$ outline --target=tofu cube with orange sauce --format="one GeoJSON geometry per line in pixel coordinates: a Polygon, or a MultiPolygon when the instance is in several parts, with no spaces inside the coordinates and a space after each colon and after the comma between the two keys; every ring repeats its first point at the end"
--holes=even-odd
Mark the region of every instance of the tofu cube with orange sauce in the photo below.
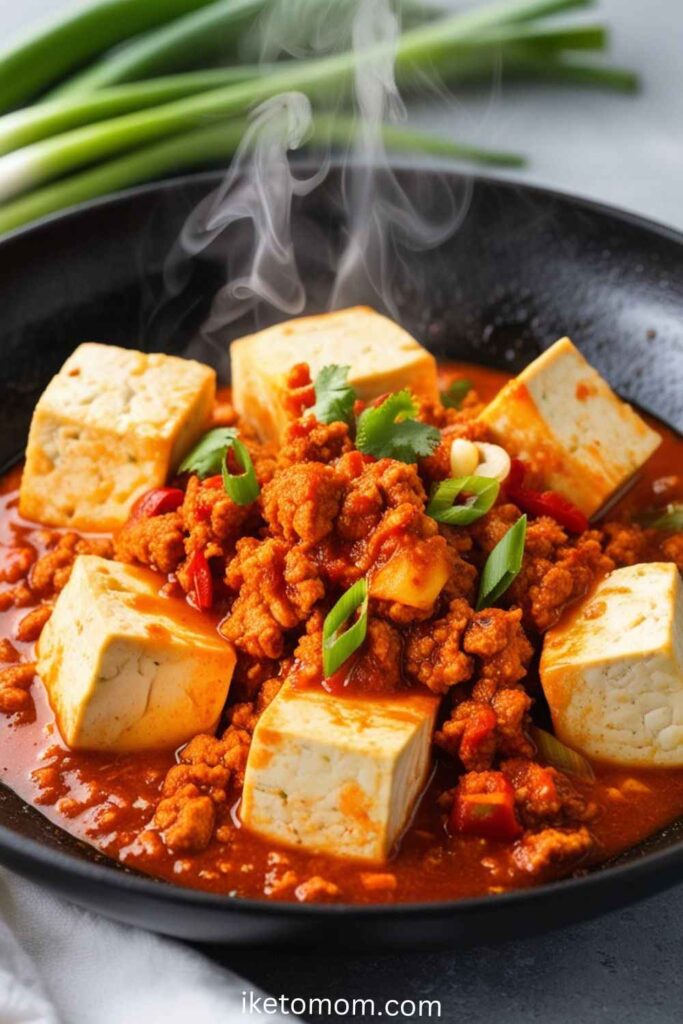
{"type": "Polygon", "coordinates": [[[249,756],[241,806],[242,824],[257,834],[292,847],[377,863],[384,863],[411,816],[429,773],[431,740],[439,699],[426,693],[409,693],[388,697],[333,696],[321,688],[299,688],[288,682],[258,720],[249,756]]]}
{"type": "Polygon", "coordinates": [[[647,563],[618,568],[601,581],[588,599],[570,611],[559,624],[546,633],[540,667],[541,680],[557,736],[568,745],[596,759],[629,766],[683,768],[683,586],[677,565],[670,563],[647,563]]]}
{"type": "Polygon", "coordinates": [[[57,599],[54,610],[38,641],[38,673],[46,688],[63,740],[73,749],[124,752],[176,748],[197,734],[215,729],[227,697],[235,662],[234,649],[217,634],[214,621],[179,598],[161,597],[158,590],[165,580],[153,571],[82,554],[75,561],[71,577],[57,599]]]}
{"type": "Polygon", "coordinates": [[[251,424],[263,440],[280,440],[289,421],[285,403],[287,374],[297,364],[308,363],[313,381],[323,366],[334,364],[350,365],[348,378],[359,399],[370,400],[384,394],[407,388],[415,395],[434,400],[438,397],[436,359],[398,324],[367,307],[355,307],[326,314],[290,320],[233,342],[230,349],[234,406],[241,416],[251,424]]]}
{"type": "Polygon", "coordinates": [[[568,338],[563,338],[548,349],[513,380],[507,383],[479,417],[487,424],[495,440],[512,455],[525,461],[541,476],[545,487],[558,492],[578,506],[588,516],[592,516],[629,480],[661,443],[661,439],[630,406],[619,399],[601,376],[588,362],[568,338]]]}
{"type": "Polygon", "coordinates": [[[161,485],[208,426],[215,397],[216,377],[214,370],[204,364],[159,353],[148,354],[103,344],[80,344],[48,386],[34,410],[20,492],[20,511],[24,517],[52,526],[99,532],[114,530],[125,522],[131,505],[147,489],[161,485]]]}

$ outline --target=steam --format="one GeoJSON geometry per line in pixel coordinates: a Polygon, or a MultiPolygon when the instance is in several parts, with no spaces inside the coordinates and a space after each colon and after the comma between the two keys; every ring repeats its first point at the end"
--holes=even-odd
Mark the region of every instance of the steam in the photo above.
{"type": "Polygon", "coordinates": [[[308,195],[327,175],[326,166],[307,178],[297,178],[292,171],[287,156],[288,151],[299,149],[308,138],[312,127],[312,113],[309,99],[301,93],[292,92],[279,95],[258,107],[253,115],[228,173],[221,186],[197,206],[186,223],[179,241],[180,249],[189,256],[195,256],[220,237],[228,238],[227,283],[217,294],[204,329],[210,336],[264,302],[286,315],[296,315],[305,308],[306,293],[298,271],[291,234],[291,212],[294,197],[308,195]],[[230,247],[230,230],[238,225],[244,228],[245,222],[250,229],[245,247],[243,230],[237,238],[234,248],[230,247]]]}
{"type": "MultiPolygon", "coordinates": [[[[395,78],[396,50],[400,34],[400,19],[392,0],[279,0],[260,24],[258,44],[261,60],[270,62],[285,53],[294,58],[321,56],[352,45],[356,60],[353,87],[356,114],[354,138],[344,161],[342,195],[345,223],[328,305],[331,309],[364,302],[398,316],[397,296],[415,273],[407,254],[437,246],[455,231],[467,205],[467,191],[456,193],[447,178],[429,177],[429,194],[408,193],[387,160],[383,137],[383,125],[407,119],[395,78]]],[[[218,241],[225,255],[225,284],[217,293],[202,331],[203,341],[216,344],[225,327],[249,313],[259,314],[267,308],[285,317],[301,314],[307,306],[307,294],[300,274],[292,233],[292,211],[296,199],[310,195],[327,177],[331,163],[329,146],[319,150],[316,171],[299,177],[289,157],[311,140],[315,124],[310,100],[300,92],[288,92],[268,101],[254,111],[233,163],[221,186],[196,207],[187,222],[167,265],[166,282],[169,292],[180,290],[184,263],[218,241]]],[[[329,117],[330,99],[327,95],[325,112],[329,117]]]]}
{"type": "Polygon", "coordinates": [[[359,302],[383,306],[394,316],[399,317],[393,291],[408,268],[401,249],[424,250],[436,247],[456,230],[462,208],[448,185],[440,183],[430,198],[423,196],[416,201],[406,193],[388,162],[383,137],[384,122],[405,121],[407,116],[395,79],[396,48],[400,34],[400,21],[389,0],[362,0],[353,21],[352,39],[356,62],[354,89],[358,112],[357,138],[351,160],[345,166],[342,185],[350,232],[341,258],[330,302],[331,308],[341,308],[359,302]]]}

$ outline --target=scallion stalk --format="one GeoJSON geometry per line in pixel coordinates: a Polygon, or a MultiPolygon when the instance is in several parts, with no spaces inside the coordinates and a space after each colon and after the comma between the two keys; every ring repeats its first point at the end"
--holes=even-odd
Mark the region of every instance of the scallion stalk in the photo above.
{"type": "Polygon", "coordinates": [[[264,8],[267,0],[220,0],[175,20],[157,31],[149,33],[106,55],[95,64],[51,92],[51,98],[90,94],[100,88],[143,79],[154,75],[192,66],[197,61],[209,61],[220,57],[224,61],[234,55],[236,42],[243,31],[264,8]]]}
{"type": "MultiPolygon", "coordinates": [[[[241,119],[221,123],[187,132],[104,163],[95,168],[60,180],[0,208],[0,234],[17,229],[37,220],[68,208],[169,174],[226,163],[234,153],[244,133],[246,122],[241,119]]],[[[407,129],[387,128],[384,133],[386,143],[394,149],[492,165],[509,166],[522,166],[524,162],[519,155],[482,149],[427,135],[407,129]]],[[[336,118],[332,125],[317,117],[312,141],[330,139],[342,143],[351,139],[354,128],[353,121],[336,118]]]]}
{"type": "Polygon", "coordinates": [[[192,72],[104,89],[92,95],[65,100],[46,101],[8,114],[0,118],[0,156],[75,128],[105,120],[127,113],[155,106],[225,86],[250,80],[272,72],[271,66],[242,65],[226,69],[192,72]]]}
{"type": "MultiPolygon", "coordinates": [[[[358,57],[351,51],[330,57],[282,64],[282,70],[263,78],[219,89],[75,130],[35,144],[0,159],[0,202],[89,164],[129,149],[188,130],[216,117],[242,115],[255,104],[281,92],[300,90],[316,96],[327,95],[347,85],[357,67],[358,57]]],[[[397,44],[396,67],[408,72],[417,63],[443,57],[453,46],[485,27],[503,19],[512,21],[584,5],[590,0],[516,0],[443,19],[405,32],[397,44]]],[[[386,46],[379,46],[362,56],[369,61],[386,52],[386,46]]]]}
{"type": "MultiPolygon", "coordinates": [[[[151,107],[186,98],[222,87],[276,74],[283,70],[283,65],[238,65],[224,69],[206,70],[166,76],[146,81],[115,86],[85,95],[77,94],[45,101],[0,117],[0,156],[42,140],[80,127],[151,107]]],[[[444,79],[451,85],[488,78],[498,61],[506,70],[528,59],[532,67],[531,76],[539,76],[538,62],[564,49],[599,49],[604,43],[604,31],[598,26],[563,27],[550,29],[522,24],[482,33],[481,37],[454,45],[447,67],[441,68],[444,79]]],[[[407,75],[401,86],[408,93],[412,83],[407,75]]],[[[549,65],[548,76],[552,75],[554,69],[549,65]]]]}
{"type": "MultiPolygon", "coordinates": [[[[192,13],[157,31],[152,32],[105,56],[95,64],[72,78],[53,92],[53,96],[83,95],[104,87],[137,80],[157,74],[195,66],[227,57],[235,53],[235,43],[244,29],[262,12],[267,13],[268,0],[218,0],[209,7],[192,13]]],[[[410,13],[420,7],[419,0],[401,0],[401,7],[410,13]]],[[[313,17],[320,0],[308,0],[313,17]]],[[[309,19],[303,18],[300,30],[305,33],[309,19]]],[[[336,0],[337,7],[343,0],[336,0]]]]}
{"type": "Polygon", "coordinates": [[[136,35],[172,21],[180,16],[209,4],[213,0],[101,0],[37,29],[19,41],[10,41],[0,54],[0,112],[4,112],[32,98],[65,74],[79,67],[109,48],[136,35]]]}

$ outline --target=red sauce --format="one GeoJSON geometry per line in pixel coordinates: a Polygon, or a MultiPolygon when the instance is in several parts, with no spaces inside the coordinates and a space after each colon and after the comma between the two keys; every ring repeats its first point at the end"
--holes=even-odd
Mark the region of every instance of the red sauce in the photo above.
{"type": "MultiPolygon", "coordinates": [[[[278,893],[277,881],[290,869],[303,879],[317,874],[339,885],[344,900],[359,903],[433,901],[494,893],[533,884],[533,879],[517,869],[504,844],[469,836],[447,836],[436,797],[456,782],[455,769],[439,761],[423,799],[401,842],[400,853],[382,869],[280,848],[241,829],[236,806],[229,842],[214,840],[203,853],[180,856],[169,853],[161,843],[148,846],[138,838],[150,820],[166,772],[176,760],[172,752],[117,756],[68,751],[61,740],[43,685],[36,679],[32,687],[33,709],[20,714],[0,716],[0,770],[2,781],[58,825],[132,867],[179,884],[235,896],[294,899],[292,892],[278,893]]],[[[638,842],[683,814],[683,770],[646,771],[596,765],[596,783],[576,782],[599,806],[599,817],[590,825],[598,845],[592,861],[602,861],[638,842]]],[[[671,480],[671,467],[683,465],[683,442],[662,424],[652,423],[663,436],[663,444],[615,511],[619,514],[652,505],[666,485],[668,501],[683,498],[683,480],[671,480]]],[[[8,568],[2,554],[7,546],[28,545],[42,552],[46,532],[20,518],[17,509],[18,469],[2,480],[0,499],[0,567],[8,568]]],[[[507,375],[475,366],[450,366],[442,369],[442,384],[459,375],[471,379],[483,400],[490,399],[507,379],[507,375]]],[[[9,637],[24,660],[33,660],[32,645],[15,640],[16,623],[31,610],[30,606],[0,613],[0,639],[9,637]]],[[[349,808],[359,815],[363,809],[354,805],[349,808]]]]}

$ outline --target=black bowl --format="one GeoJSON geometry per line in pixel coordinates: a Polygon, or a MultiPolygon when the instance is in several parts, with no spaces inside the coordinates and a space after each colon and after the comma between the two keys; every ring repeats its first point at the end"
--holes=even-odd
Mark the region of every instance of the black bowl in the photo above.
{"type": "MultiPolygon", "coordinates": [[[[683,237],[660,227],[586,202],[535,189],[476,179],[467,216],[457,234],[435,250],[409,255],[394,296],[404,325],[439,355],[517,370],[563,333],[572,336],[589,358],[624,396],[683,430],[683,237]]],[[[683,822],[675,823],[642,846],[583,877],[520,892],[457,902],[384,907],[296,906],[227,898],[180,888],[125,870],[54,826],[5,787],[0,787],[0,861],[69,899],[124,921],[188,939],[246,944],[333,945],[368,949],[486,941],[560,926],[629,902],[683,879],[683,822]]],[[[216,244],[189,264],[169,295],[166,259],[188,213],[219,179],[214,175],[201,175],[143,188],[49,220],[0,241],[0,293],[3,401],[0,410],[0,464],[10,464],[21,452],[35,401],[49,378],[79,342],[93,340],[174,352],[198,351],[198,329],[224,276],[224,254],[216,244]]],[[[323,187],[298,205],[294,221],[311,312],[324,308],[343,225],[336,169],[323,187]]],[[[431,187],[431,172],[403,170],[398,173],[407,189],[431,187]]],[[[231,337],[248,331],[254,322],[233,324],[231,337]]],[[[225,356],[215,360],[224,371],[225,356]]]]}

